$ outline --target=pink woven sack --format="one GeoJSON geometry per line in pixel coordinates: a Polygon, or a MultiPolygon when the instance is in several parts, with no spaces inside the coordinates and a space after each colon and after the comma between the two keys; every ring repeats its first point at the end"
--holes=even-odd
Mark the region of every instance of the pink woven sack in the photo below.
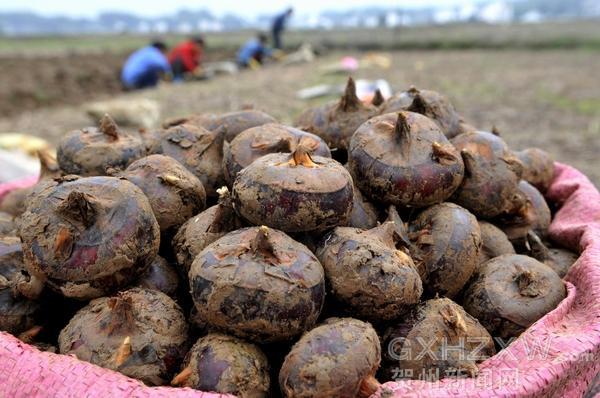
{"type": "Polygon", "coordinates": [[[29,187],[33,185],[37,182],[39,177],[37,175],[33,175],[22,179],[9,182],[0,185],[0,202],[4,196],[10,192],[16,189],[29,187]]]}
{"type": "MultiPolygon", "coordinates": [[[[557,163],[555,179],[547,196],[561,206],[550,228],[551,236],[565,246],[581,252],[581,256],[566,276],[568,295],[558,307],[534,324],[507,348],[481,365],[478,377],[470,379],[445,379],[435,383],[413,380],[385,383],[374,397],[582,397],[600,370],[600,194],[585,176],[571,167],[557,163]]],[[[165,387],[151,388],[118,373],[83,362],[72,357],[40,352],[34,348],[5,333],[0,333],[0,397],[47,397],[180,398],[208,398],[227,397],[220,394],[204,393],[188,389],[176,389],[165,387]]]]}

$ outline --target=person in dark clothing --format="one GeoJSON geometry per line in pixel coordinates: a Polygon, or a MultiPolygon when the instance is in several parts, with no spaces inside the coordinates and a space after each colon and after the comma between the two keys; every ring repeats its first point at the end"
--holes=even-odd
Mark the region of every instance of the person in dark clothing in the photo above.
{"type": "Polygon", "coordinates": [[[252,66],[253,63],[262,64],[264,58],[272,55],[272,50],[266,47],[267,40],[267,36],[261,33],[257,37],[250,40],[243,45],[238,52],[237,57],[238,64],[243,67],[252,66]]]}
{"type": "Polygon", "coordinates": [[[202,37],[197,36],[183,42],[176,46],[171,52],[168,57],[174,76],[174,80],[183,80],[185,74],[192,74],[200,65],[202,61],[204,46],[204,41],[202,37]]]}
{"type": "Polygon", "coordinates": [[[289,18],[293,12],[293,8],[288,8],[287,10],[280,14],[276,16],[274,20],[273,19],[272,29],[273,45],[275,49],[281,49],[282,47],[281,35],[289,18]]]}
{"type": "Polygon", "coordinates": [[[171,73],[171,68],[165,54],[167,50],[167,46],[161,41],[156,41],[136,51],[129,56],[124,65],[121,72],[121,80],[125,89],[129,90],[136,89],[141,89],[156,86],[162,74],[167,74],[171,73]]]}

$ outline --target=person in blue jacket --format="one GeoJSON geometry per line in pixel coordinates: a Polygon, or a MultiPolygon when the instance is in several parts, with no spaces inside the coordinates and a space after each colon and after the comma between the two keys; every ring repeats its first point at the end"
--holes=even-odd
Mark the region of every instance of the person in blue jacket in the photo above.
{"type": "Polygon", "coordinates": [[[262,64],[264,58],[272,55],[272,50],[266,46],[267,40],[267,36],[261,33],[255,38],[249,40],[242,46],[238,52],[237,56],[238,64],[243,67],[248,67],[254,62],[262,64]]]}
{"type": "Polygon", "coordinates": [[[162,74],[171,74],[171,68],[166,55],[167,49],[166,44],[161,41],[156,41],[136,51],[129,56],[124,65],[121,72],[121,80],[126,89],[140,89],[157,86],[162,74]]]}
{"type": "Polygon", "coordinates": [[[293,12],[293,8],[290,7],[285,11],[274,18],[272,26],[273,45],[275,49],[281,49],[282,47],[281,35],[285,28],[287,21],[291,16],[293,12]]]}

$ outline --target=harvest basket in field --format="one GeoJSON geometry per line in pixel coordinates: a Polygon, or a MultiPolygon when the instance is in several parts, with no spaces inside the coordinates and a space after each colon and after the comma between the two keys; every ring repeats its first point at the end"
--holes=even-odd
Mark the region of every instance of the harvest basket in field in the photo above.
{"type": "MultiPolygon", "coordinates": [[[[551,237],[566,247],[582,253],[565,278],[569,294],[559,306],[535,323],[516,340],[498,354],[484,362],[477,377],[468,379],[446,379],[433,383],[415,380],[385,383],[374,397],[582,397],[588,390],[591,383],[600,370],[600,193],[586,177],[572,167],[557,163],[555,179],[547,193],[548,200],[558,204],[559,209],[550,228],[551,237]]],[[[199,392],[194,390],[163,387],[150,388],[137,381],[72,357],[42,352],[3,332],[0,336],[0,397],[171,397],[218,398],[226,395],[199,392]]],[[[0,186],[0,196],[9,189],[0,186]]]]}

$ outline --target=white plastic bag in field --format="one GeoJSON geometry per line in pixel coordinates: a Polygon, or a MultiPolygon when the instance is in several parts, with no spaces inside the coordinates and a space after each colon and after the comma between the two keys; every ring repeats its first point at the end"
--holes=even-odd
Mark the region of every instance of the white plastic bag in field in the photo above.
{"type": "Polygon", "coordinates": [[[140,128],[153,128],[158,126],[160,121],[160,106],[158,102],[153,100],[147,99],[124,98],[120,99],[90,103],[84,106],[85,113],[92,118],[94,123],[101,119],[105,114],[109,114],[115,121],[118,125],[140,128]]]}

